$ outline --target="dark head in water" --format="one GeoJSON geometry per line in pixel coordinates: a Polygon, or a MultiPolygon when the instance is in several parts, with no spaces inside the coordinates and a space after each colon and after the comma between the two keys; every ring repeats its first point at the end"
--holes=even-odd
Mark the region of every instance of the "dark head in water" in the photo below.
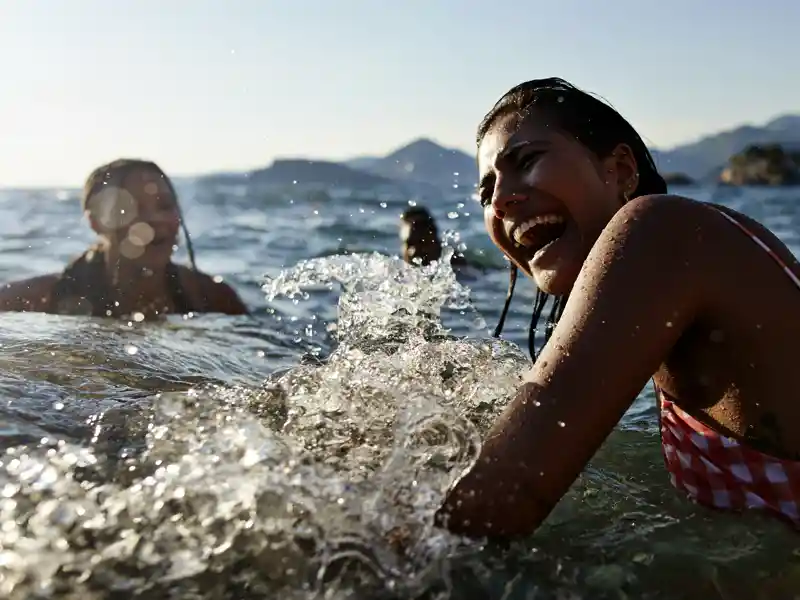
{"type": "Polygon", "coordinates": [[[434,219],[427,209],[423,207],[414,207],[404,212],[401,216],[400,235],[402,246],[402,254],[404,261],[410,264],[418,264],[426,265],[441,258],[442,247],[438,234],[438,229],[434,219]]]}
{"type": "Polygon", "coordinates": [[[644,195],[666,193],[666,187],[645,144],[631,125],[608,104],[557,77],[526,82],[514,87],[502,96],[479,125],[477,136],[480,197],[487,229],[492,240],[511,261],[512,276],[508,299],[511,295],[517,267],[534,279],[539,290],[531,330],[535,327],[549,294],[555,296],[550,319],[551,325],[557,318],[592,246],[615,213],[631,198],[644,195]]]}

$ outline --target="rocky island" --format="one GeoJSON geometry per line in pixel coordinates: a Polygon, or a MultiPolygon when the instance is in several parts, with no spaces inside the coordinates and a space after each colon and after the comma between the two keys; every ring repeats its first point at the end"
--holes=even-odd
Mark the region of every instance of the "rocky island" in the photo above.
{"type": "Polygon", "coordinates": [[[694,185],[694,180],[686,174],[682,173],[667,173],[662,176],[668,186],[687,186],[694,185]]]}
{"type": "Polygon", "coordinates": [[[751,145],[741,152],[732,156],[722,171],[719,178],[720,183],[724,185],[745,186],[781,186],[800,185],[800,151],[787,150],[779,143],[769,145],[751,145]]]}

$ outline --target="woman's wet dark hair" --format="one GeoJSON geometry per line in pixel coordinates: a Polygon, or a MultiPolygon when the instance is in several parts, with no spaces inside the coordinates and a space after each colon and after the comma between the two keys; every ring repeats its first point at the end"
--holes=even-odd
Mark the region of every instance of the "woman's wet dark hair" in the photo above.
{"type": "MultiPolygon", "coordinates": [[[[572,136],[599,157],[606,157],[621,143],[629,146],[637,163],[638,181],[632,197],[667,193],[666,183],[658,172],[653,159],[643,140],[630,124],[611,106],[598,98],[579,89],[561,78],[546,78],[526,82],[516,86],[504,94],[484,118],[478,127],[477,140],[478,146],[498,119],[515,113],[522,118],[534,108],[560,130],[572,136]]],[[[535,360],[535,334],[538,323],[550,296],[537,289],[529,332],[528,346],[531,359],[535,360]]],[[[545,329],[545,344],[549,338],[565,307],[568,296],[553,297],[545,329]]],[[[508,292],[500,319],[494,333],[495,338],[500,335],[509,309],[517,277],[517,267],[510,263],[510,276],[508,292]]]]}

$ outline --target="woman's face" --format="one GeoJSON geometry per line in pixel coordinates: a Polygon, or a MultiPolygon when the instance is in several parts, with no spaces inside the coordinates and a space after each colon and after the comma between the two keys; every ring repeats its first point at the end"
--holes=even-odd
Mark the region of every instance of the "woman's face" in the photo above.
{"type": "Polygon", "coordinates": [[[523,118],[515,114],[499,119],[484,137],[478,148],[479,188],[486,226],[491,239],[522,271],[534,278],[538,288],[549,294],[563,295],[569,292],[592,246],[606,225],[623,203],[625,195],[636,188],[636,163],[629,148],[621,143],[608,157],[601,159],[571,136],[550,125],[538,112],[532,111],[523,118]]]}
{"type": "Polygon", "coordinates": [[[91,202],[90,216],[93,228],[109,240],[123,258],[152,267],[168,264],[178,237],[180,222],[177,201],[162,174],[152,169],[142,168],[133,170],[126,174],[119,187],[111,187],[102,191],[91,202]]]}

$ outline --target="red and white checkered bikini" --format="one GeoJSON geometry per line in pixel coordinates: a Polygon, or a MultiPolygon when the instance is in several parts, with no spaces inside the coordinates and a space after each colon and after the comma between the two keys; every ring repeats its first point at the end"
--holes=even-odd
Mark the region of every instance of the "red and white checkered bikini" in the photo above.
{"type": "MultiPolygon", "coordinates": [[[[660,424],[663,454],[672,484],[700,504],[713,508],[732,510],[758,509],[787,520],[800,529],[800,461],[784,460],[772,457],[750,448],[731,438],[722,435],[698,421],[679,408],[671,397],[656,387],[660,408],[660,424]]],[[[800,280],[774,252],[742,224],[723,212],[719,212],[750,237],[770,255],[800,289],[800,280]]]]}

